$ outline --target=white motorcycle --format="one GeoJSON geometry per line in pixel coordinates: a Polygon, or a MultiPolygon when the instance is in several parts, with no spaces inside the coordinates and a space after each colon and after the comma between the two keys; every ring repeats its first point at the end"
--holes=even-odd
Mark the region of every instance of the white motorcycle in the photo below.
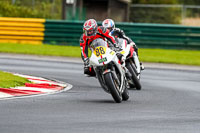
{"type": "Polygon", "coordinates": [[[90,46],[91,46],[92,53],[90,57],[90,67],[91,65],[94,69],[97,77],[103,89],[108,93],[110,93],[115,101],[115,102],[119,103],[123,100],[125,101],[129,99],[129,95],[127,87],[127,83],[125,75],[125,71],[118,58],[115,51],[112,50],[108,47],[107,42],[100,38],[98,38],[92,42],[90,46]]]}
{"type": "Polygon", "coordinates": [[[121,53],[125,58],[125,67],[127,68],[131,75],[129,76],[131,77],[127,77],[129,85],[130,85],[130,87],[134,88],[134,86],[137,90],[141,90],[142,86],[141,87],[140,79],[141,71],[140,62],[137,55],[132,46],[131,44],[127,45],[127,41],[123,39],[119,38],[116,39],[118,39],[118,43],[122,50],[121,53]]]}

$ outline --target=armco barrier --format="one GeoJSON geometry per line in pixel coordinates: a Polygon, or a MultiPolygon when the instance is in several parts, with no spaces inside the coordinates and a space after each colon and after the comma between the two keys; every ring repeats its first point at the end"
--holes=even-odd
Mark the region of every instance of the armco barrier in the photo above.
{"type": "MultiPolygon", "coordinates": [[[[200,27],[192,27],[177,25],[157,24],[153,24],[131,23],[116,23],[116,27],[117,27],[125,31],[126,35],[130,37],[138,46],[138,47],[157,48],[170,48],[191,49],[200,49],[200,27]]],[[[83,32],[82,30],[84,21],[63,21],[47,20],[45,23],[45,36],[44,43],[58,44],[79,46],[79,41],[80,37],[83,32]]],[[[97,24],[101,25],[101,22],[97,24]]]]}
{"type": "Polygon", "coordinates": [[[156,48],[169,48],[188,49],[200,49],[200,27],[193,27],[177,25],[161,24],[144,24],[136,23],[138,24],[128,23],[118,23],[117,26],[124,30],[127,36],[131,38],[137,43],[139,47],[156,48]]]}
{"type": "Polygon", "coordinates": [[[45,25],[45,36],[44,43],[56,44],[69,45],[79,46],[79,41],[80,37],[83,32],[82,28],[84,27],[82,26],[84,22],[76,21],[77,22],[71,21],[62,21],[50,20],[46,20],[45,25]]]}
{"type": "MultiPolygon", "coordinates": [[[[80,37],[84,30],[82,30],[84,21],[75,21],[53,20],[38,19],[22,18],[6,18],[0,17],[0,42],[8,42],[25,43],[29,43],[40,44],[44,43],[60,45],[68,45],[79,46],[79,41],[80,37]]],[[[193,27],[177,25],[161,24],[154,24],[132,23],[116,23],[116,27],[117,27],[125,31],[126,35],[128,36],[136,43],[138,47],[155,48],[168,48],[189,49],[200,49],[200,27],[193,27]]],[[[101,26],[101,21],[97,23],[101,26]]]]}
{"type": "Polygon", "coordinates": [[[0,17],[0,42],[3,43],[25,43],[38,44],[42,44],[42,43],[44,39],[44,25],[45,19],[21,18],[12,18],[0,17]]]}

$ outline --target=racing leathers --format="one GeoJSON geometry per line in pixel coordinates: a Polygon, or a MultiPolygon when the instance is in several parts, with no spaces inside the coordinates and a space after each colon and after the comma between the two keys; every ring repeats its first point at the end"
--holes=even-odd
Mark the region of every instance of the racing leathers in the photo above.
{"type": "MultiPolygon", "coordinates": [[[[115,38],[120,37],[118,38],[122,38],[126,40],[128,44],[132,45],[135,51],[136,51],[137,57],[138,55],[138,49],[136,45],[130,38],[125,35],[124,31],[118,28],[113,28],[112,32],[111,30],[110,32],[111,36],[114,36],[115,38]]],[[[141,70],[144,70],[144,66],[143,66],[142,62],[140,62],[141,70]]]]}
{"type": "Polygon", "coordinates": [[[130,38],[125,35],[124,31],[118,28],[113,28],[112,32],[111,30],[110,33],[110,34],[116,38],[118,38],[116,37],[122,38],[126,40],[128,44],[131,44],[134,48],[138,56],[138,49],[136,45],[130,38]]]}
{"type": "Polygon", "coordinates": [[[97,30],[97,32],[95,36],[86,36],[84,32],[80,38],[81,55],[81,56],[84,63],[84,74],[88,74],[89,75],[94,76],[92,70],[93,72],[92,68],[91,68],[88,66],[89,64],[88,52],[88,48],[92,42],[94,40],[98,38],[103,38],[101,39],[105,40],[107,39],[110,43],[107,44],[111,47],[115,46],[113,47],[118,47],[118,46],[115,41],[114,37],[109,35],[109,32],[111,32],[102,26],[99,26],[97,30]]]}

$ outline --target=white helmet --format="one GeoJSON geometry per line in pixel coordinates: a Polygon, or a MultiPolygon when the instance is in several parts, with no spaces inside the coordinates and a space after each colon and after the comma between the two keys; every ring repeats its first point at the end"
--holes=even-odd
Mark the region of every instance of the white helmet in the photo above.
{"type": "Polygon", "coordinates": [[[90,19],[86,21],[83,26],[83,30],[84,32],[87,37],[94,37],[96,35],[98,28],[98,26],[96,20],[92,19],[90,19]]]}
{"type": "Polygon", "coordinates": [[[102,26],[110,30],[111,31],[115,28],[115,24],[113,20],[111,19],[106,19],[102,22],[102,26]]]}

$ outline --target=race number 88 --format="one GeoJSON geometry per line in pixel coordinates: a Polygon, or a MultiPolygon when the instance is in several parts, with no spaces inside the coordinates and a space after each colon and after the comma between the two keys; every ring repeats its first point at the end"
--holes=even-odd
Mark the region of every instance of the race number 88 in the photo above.
{"type": "Polygon", "coordinates": [[[101,54],[105,54],[104,48],[102,47],[98,47],[100,48],[96,48],[96,56],[100,56],[101,54]]]}

